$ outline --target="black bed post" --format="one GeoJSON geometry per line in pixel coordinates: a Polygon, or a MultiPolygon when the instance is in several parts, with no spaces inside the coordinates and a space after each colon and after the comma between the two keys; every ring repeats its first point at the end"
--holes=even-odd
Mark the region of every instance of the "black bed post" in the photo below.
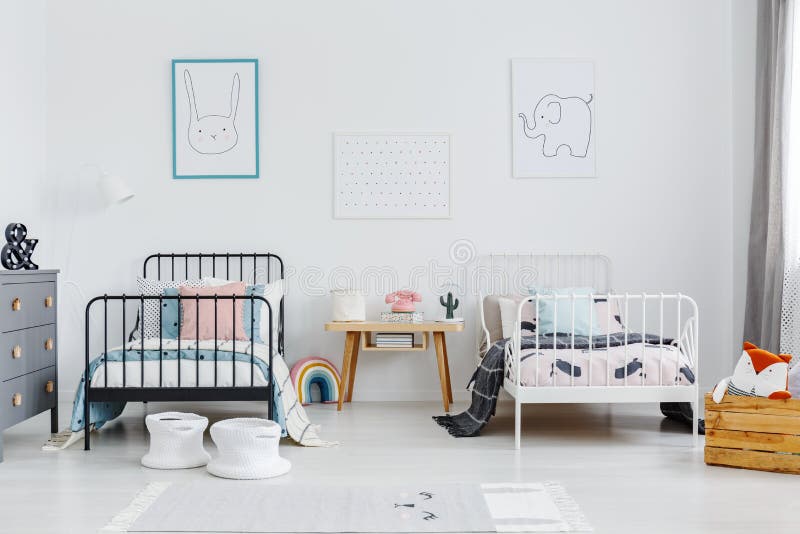
{"type": "Polygon", "coordinates": [[[90,403],[89,399],[90,383],[90,378],[89,374],[90,370],[90,308],[94,299],[87,304],[85,312],[85,357],[84,388],[84,450],[90,451],[90,430],[89,426],[90,412],[90,403]]]}
{"type": "Polygon", "coordinates": [[[269,352],[268,359],[268,419],[272,422],[274,413],[274,394],[273,390],[274,384],[273,361],[273,318],[272,309],[270,303],[266,302],[269,313],[269,341],[268,348],[269,352]]]}

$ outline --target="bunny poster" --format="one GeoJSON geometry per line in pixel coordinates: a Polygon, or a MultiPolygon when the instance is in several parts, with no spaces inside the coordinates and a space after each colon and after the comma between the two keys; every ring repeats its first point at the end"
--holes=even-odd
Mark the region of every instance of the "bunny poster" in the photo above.
{"type": "Polygon", "coordinates": [[[199,178],[259,178],[258,89],[258,59],[178,60],[172,61],[173,99],[173,175],[176,179],[199,178]]]}
{"type": "Polygon", "coordinates": [[[512,103],[513,164],[514,176],[518,178],[536,177],[551,178],[595,177],[596,100],[594,78],[594,63],[589,60],[512,59],[512,103]]]}

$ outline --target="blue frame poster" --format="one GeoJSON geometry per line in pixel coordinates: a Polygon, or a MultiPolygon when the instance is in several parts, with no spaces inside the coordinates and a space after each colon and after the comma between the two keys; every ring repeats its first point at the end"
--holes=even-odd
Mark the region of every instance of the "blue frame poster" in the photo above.
{"type": "Polygon", "coordinates": [[[173,59],[172,67],[173,178],[178,179],[220,179],[259,178],[259,113],[258,90],[258,59],[173,59]]]}

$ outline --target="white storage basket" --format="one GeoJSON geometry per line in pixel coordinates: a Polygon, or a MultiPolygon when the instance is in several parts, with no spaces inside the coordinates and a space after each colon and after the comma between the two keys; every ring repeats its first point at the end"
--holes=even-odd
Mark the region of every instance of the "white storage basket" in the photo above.
{"type": "Polygon", "coordinates": [[[141,462],[145,467],[157,469],[179,469],[200,467],[206,465],[211,458],[203,446],[203,434],[208,424],[208,419],[192,413],[172,412],[165,412],[146,416],[146,425],[150,435],[150,443],[149,452],[142,457],[141,462]]]}
{"type": "Polygon", "coordinates": [[[234,479],[261,479],[279,476],[288,472],[292,464],[279,456],[279,442],[281,435],[281,427],[273,421],[256,418],[236,418],[218,422],[211,426],[210,434],[219,451],[219,456],[207,464],[208,472],[218,477],[234,479]]]}

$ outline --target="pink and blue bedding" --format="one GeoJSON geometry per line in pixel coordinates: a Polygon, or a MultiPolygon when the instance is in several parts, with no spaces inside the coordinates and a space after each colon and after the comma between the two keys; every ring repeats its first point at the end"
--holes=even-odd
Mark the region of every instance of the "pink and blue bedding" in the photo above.
{"type": "MultiPolygon", "coordinates": [[[[606,386],[606,361],[614,361],[621,353],[624,358],[627,343],[628,359],[609,367],[613,372],[613,382],[609,376],[609,385],[621,387],[645,384],[656,386],[663,377],[663,385],[692,385],[695,380],[694,372],[672,339],[646,334],[620,332],[601,336],[573,336],[569,334],[540,334],[537,347],[537,335],[521,336],[522,364],[521,385],[526,386],[535,386],[537,369],[545,374],[539,376],[539,387],[589,385],[588,353],[591,345],[593,367],[591,385],[606,386]],[[658,353],[645,361],[644,354],[654,349],[665,354],[668,348],[674,362],[681,362],[679,366],[665,364],[662,374],[652,368],[652,361],[658,362],[658,353]],[[638,345],[641,354],[632,358],[632,353],[638,345]],[[584,355],[582,359],[577,358],[579,350],[584,355]],[[576,357],[573,366],[573,353],[576,357]]],[[[470,380],[472,387],[472,402],[467,410],[459,414],[433,417],[434,421],[455,437],[476,437],[494,415],[499,392],[505,377],[514,378],[505,371],[505,350],[512,338],[505,338],[493,344],[486,353],[470,380]]]]}
{"type": "MultiPolygon", "coordinates": [[[[197,386],[194,365],[201,365],[197,360],[215,366],[215,348],[201,342],[201,349],[197,351],[193,342],[184,340],[183,349],[171,348],[175,341],[165,338],[159,351],[158,340],[149,339],[145,342],[144,358],[146,373],[144,387],[156,387],[162,384],[167,387],[177,387],[177,363],[179,359],[183,373],[182,386],[191,387],[197,386]],[[166,371],[160,376],[159,367],[166,371]],[[172,367],[169,362],[176,362],[172,367]],[[159,364],[165,362],[164,367],[159,364]]],[[[127,370],[126,387],[142,387],[141,368],[142,357],[141,344],[137,341],[127,343],[125,349],[119,348],[111,350],[105,355],[98,356],[90,362],[90,384],[105,386],[105,364],[109,364],[109,387],[122,387],[121,366],[125,366],[127,370]]],[[[228,386],[233,369],[237,368],[237,379],[239,386],[249,387],[250,372],[241,373],[241,366],[250,367],[251,355],[247,353],[217,348],[216,357],[219,386],[228,386]]],[[[89,424],[98,429],[121,414],[126,402],[91,402],[89,424]]],[[[74,401],[70,426],[73,433],[85,429],[84,412],[84,383],[86,376],[82,373],[74,401]]],[[[281,383],[276,379],[273,394],[275,405],[275,420],[282,428],[283,436],[287,435],[285,412],[281,400],[281,383]]],[[[269,369],[267,362],[256,356],[253,360],[253,384],[266,386],[269,369]]],[[[249,350],[250,343],[238,343],[245,351],[249,350]]],[[[207,385],[201,380],[200,386],[207,385]]]]}

